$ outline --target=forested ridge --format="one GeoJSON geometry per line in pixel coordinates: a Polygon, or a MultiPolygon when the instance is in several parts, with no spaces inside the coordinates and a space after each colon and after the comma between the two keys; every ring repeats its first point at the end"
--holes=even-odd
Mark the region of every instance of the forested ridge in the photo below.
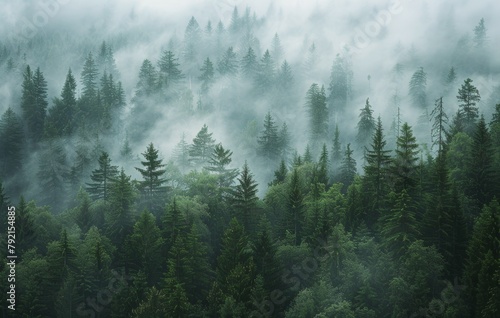
{"type": "MultiPolygon", "coordinates": [[[[5,257],[8,207],[16,207],[16,315],[0,302],[4,317],[480,317],[500,317],[500,86],[480,87],[475,79],[498,78],[500,70],[484,18],[469,27],[469,34],[451,37],[457,47],[446,51],[448,59],[430,62],[418,48],[397,46],[389,69],[379,76],[354,73],[356,57],[343,47],[326,53],[320,42],[305,41],[297,59],[287,60],[288,48],[274,31],[270,41],[257,37],[266,33],[266,20],[249,9],[235,7],[229,24],[194,17],[152,56],[144,56],[141,45],[151,39],[150,35],[118,33],[107,37],[73,37],[63,32],[41,32],[27,42],[0,43],[0,111],[0,170],[1,248],[5,257]],[[139,69],[118,68],[117,59],[134,49],[141,60],[139,69]],[[323,59],[328,59],[331,69],[324,71],[323,59]]],[[[1,289],[7,292],[9,267],[1,261],[1,289]]]]}

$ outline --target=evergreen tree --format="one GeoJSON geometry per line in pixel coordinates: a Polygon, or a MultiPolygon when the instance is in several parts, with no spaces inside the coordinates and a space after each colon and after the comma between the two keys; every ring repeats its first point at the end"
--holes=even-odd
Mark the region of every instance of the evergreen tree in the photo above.
{"type": "Polygon", "coordinates": [[[302,227],[304,222],[303,207],[303,203],[304,199],[301,187],[299,175],[297,168],[295,168],[292,174],[290,183],[289,185],[287,202],[288,214],[285,220],[285,228],[293,234],[294,238],[294,243],[297,247],[301,243],[302,231],[302,227]]]}
{"type": "Polygon", "coordinates": [[[233,193],[233,205],[236,215],[240,222],[244,227],[247,233],[253,234],[255,230],[255,220],[257,220],[257,207],[258,197],[256,196],[258,184],[254,180],[253,176],[249,169],[248,165],[245,161],[240,176],[237,180],[238,181],[233,193]]]}
{"type": "Polygon", "coordinates": [[[355,159],[353,157],[353,150],[350,149],[350,142],[346,148],[340,169],[340,175],[339,180],[343,185],[343,192],[345,193],[352,182],[353,182],[357,172],[356,163],[355,159]]]}
{"type": "Polygon", "coordinates": [[[482,17],[477,26],[474,27],[474,39],[473,37],[474,44],[476,48],[481,48],[485,46],[488,40],[486,34],[487,30],[485,26],[485,22],[483,17],[482,17]]]}
{"type": "Polygon", "coordinates": [[[130,181],[131,177],[126,175],[122,168],[116,180],[112,185],[110,189],[110,197],[109,201],[111,206],[113,207],[109,212],[106,221],[108,236],[118,246],[122,246],[124,238],[130,233],[132,226],[132,218],[133,206],[135,194],[134,189],[130,181]]]}
{"type": "Polygon", "coordinates": [[[413,134],[411,127],[405,122],[401,128],[401,133],[397,140],[396,156],[393,161],[393,164],[391,168],[394,181],[394,187],[399,193],[403,190],[410,192],[409,190],[416,186],[417,182],[416,176],[417,168],[416,164],[418,160],[419,147],[413,134]]]}
{"type": "Polygon", "coordinates": [[[166,165],[162,164],[163,160],[159,158],[159,150],[154,148],[154,146],[151,142],[144,153],[142,154],[146,161],[140,161],[144,168],[134,168],[140,172],[144,180],[140,182],[140,187],[146,200],[149,205],[149,210],[154,213],[161,208],[161,203],[164,199],[166,192],[166,187],[163,185],[168,181],[164,177],[166,170],[162,168],[166,165]]]}
{"type": "Polygon", "coordinates": [[[128,249],[129,259],[132,269],[137,270],[142,270],[146,275],[147,280],[149,284],[153,284],[158,280],[160,273],[161,259],[161,250],[163,242],[159,228],[157,227],[155,218],[151,213],[146,210],[144,210],[135,224],[134,224],[132,232],[128,240],[128,249]]]}
{"type": "MultiPolygon", "coordinates": [[[[259,232],[257,240],[252,246],[254,255],[254,259],[256,267],[256,274],[262,276],[263,280],[263,286],[267,293],[271,292],[282,287],[281,274],[281,266],[277,257],[277,250],[275,244],[273,244],[271,236],[267,229],[265,228],[259,232]]],[[[262,299],[257,300],[261,301],[262,299]]]]}
{"type": "Polygon", "coordinates": [[[274,179],[269,185],[269,186],[276,185],[283,183],[284,183],[288,172],[288,168],[287,167],[284,159],[282,159],[280,163],[279,167],[274,173],[274,179]]]}
{"type": "Polygon", "coordinates": [[[81,97],[86,107],[91,107],[91,105],[95,100],[97,96],[97,89],[98,72],[96,64],[93,57],[92,52],[89,52],[85,61],[81,75],[82,87],[82,93],[81,97]]]}
{"type": "Polygon", "coordinates": [[[257,57],[252,47],[249,47],[247,52],[245,56],[242,58],[241,65],[241,69],[243,74],[248,78],[253,80],[256,75],[258,70],[258,66],[257,57]]]}
{"type": "Polygon", "coordinates": [[[289,64],[285,59],[279,68],[279,69],[277,73],[276,84],[277,82],[277,87],[284,93],[290,92],[293,86],[294,80],[294,79],[291,68],[289,64]]]}
{"type": "Polygon", "coordinates": [[[275,33],[275,34],[272,41],[272,55],[274,58],[274,60],[277,68],[280,64],[284,54],[280,39],[277,33],[275,33]]]}
{"type": "Polygon", "coordinates": [[[275,81],[275,67],[274,60],[268,50],[266,50],[259,64],[258,69],[256,76],[256,86],[258,90],[262,93],[266,93],[270,91],[274,87],[275,81]]]}
{"type": "Polygon", "coordinates": [[[427,95],[426,91],[427,79],[427,74],[421,66],[412,76],[409,85],[409,94],[411,98],[413,106],[420,109],[425,110],[427,107],[427,95]]]}
{"type": "Polygon", "coordinates": [[[66,199],[66,181],[68,177],[69,169],[66,154],[63,148],[59,143],[53,142],[49,142],[42,151],[39,160],[39,170],[37,174],[42,191],[43,203],[51,206],[54,210],[59,211],[63,210],[64,206],[63,205],[66,199]]]}
{"type": "Polygon", "coordinates": [[[291,140],[288,130],[288,125],[284,122],[278,134],[278,143],[280,151],[280,155],[282,159],[287,160],[288,160],[290,154],[291,148],[290,146],[291,140]]]}
{"type": "Polygon", "coordinates": [[[159,81],[161,86],[165,88],[169,88],[181,82],[184,78],[182,72],[179,67],[178,58],[177,59],[172,51],[164,51],[158,63],[159,71],[159,81]]]}
{"type": "Polygon", "coordinates": [[[322,150],[318,161],[317,168],[317,181],[325,186],[329,186],[328,177],[328,165],[329,167],[328,151],[326,145],[327,144],[323,144],[322,150]]]}
{"type": "Polygon", "coordinates": [[[375,130],[375,121],[373,117],[373,111],[369,102],[368,97],[366,101],[365,107],[360,110],[359,121],[357,125],[358,131],[357,135],[356,140],[360,146],[365,147],[368,143],[369,140],[373,134],[375,130]]]}
{"type": "Polygon", "coordinates": [[[213,151],[214,147],[215,141],[212,137],[212,133],[208,133],[208,128],[205,123],[199,132],[198,132],[196,136],[193,140],[193,143],[189,152],[191,159],[195,166],[204,166],[208,161],[213,151]]]}
{"type": "Polygon", "coordinates": [[[226,50],[226,51],[218,62],[217,69],[219,73],[223,76],[232,76],[237,74],[238,72],[237,57],[235,52],[234,51],[232,46],[226,50]]]}
{"type": "Polygon", "coordinates": [[[234,181],[234,179],[238,174],[238,169],[229,169],[228,167],[232,161],[231,157],[233,153],[228,149],[224,149],[221,143],[216,145],[212,154],[205,169],[216,174],[218,178],[218,185],[221,196],[229,190],[234,181]]]}
{"type": "Polygon", "coordinates": [[[189,157],[189,146],[185,139],[185,135],[183,132],[183,134],[180,141],[179,142],[175,147],[173,153],[173,157],[174,161],[179,167],[182,173],[185,173],[190,166],[189,157]]]}
{"type": "Polygon", "coordinates": [[[264,122],[264,129],[258,139],[259,146],[258,151],[262,156],[272,161],[276,160],[279,156],[280,152],[278,130],[272,116],[269,111],[266,115],[264,122]]]}
{"type": "Polygon", "coordinates": [[[202,82],[201,89],[202,93],[204,94],[208,93],[209,89],[210,89],[214,82],[214,69],[213,64],[208,57],[207,57],[201,69],[200,68],[201,74],[199,78],[202,82]]]}
{"type": "Polygon", "coordinates": [[[312,143],[314,149],[317,143],[325,140],[328,132],[328,112],[326,104],[326,99],[324,87],[319,88],[318,84],[312,84],[308,91],[306,95],[306,105],[309,117],[310,123],[310,139],[312,143]]]}
{"type": "Polygon", "coordinates": [[[157,72],[153,65],[149,60],[145,59],[142,64],[140,69],[139,76],[139,80],[136,87],[135,98],[146,98],[151,96],[158,91],[159,81],[157,72]]]}
{"type": "Polygon", "coordinates": [[[491,136],[488,130],[483,116],[482,115],[475,131],[473,141],[472,152],[470,158],[468,175],[470,182],[467,192],[473,200],[472,205],[474,208],[474,212],[477,214],[484,204],[489,203],[498,188],[493,169],[492,145],[491,136]]]}
{"type": "Polygon", "coordinates": [[[187,26],[185,31],[184,42],[184,58],[186,62],[191,63],[196,61],[197,54],[196,50],[199,43],[201,39],[201,30],[199,25],[195,18],[192,16],[187,26]]]}
{"type": "Polygon", "coordinates": [[[336,124],[335,128],[334,139],[333,139],[331,163],[332,163],[332,176],[335,176],[339,174],[339,169],[341,165],[342,157],[342,152],[340,140],[340,133],[337,125],[336,124]]]}
{"type": "Polygon", "coordinates": [[[390,251],[397,260],[405,254],[409,247],[420,235],[415,217],[415,208],[411,203],[411,199],[405,189],[396,196],[394,205],[390,212],[384,219],[381,231],[384,238],[384,244],[389,252],[390,251]]]}
{"type": "Polygon", "coordinates": [[[331,70],[330,83],[328,89],[330,93],[328,97],[328,105],[329,111],[331,115],[335,114],[337,115],[342,114],[345,110],[349,96],[350,98],[351,91],[351,78],[352,76],[349,65],[347,63],[344,58],[337,54],[335,59],[331,70]]]}
{"type": "Polygon", "coordinates": [[[68,136],[73,132],[75,124],[75,118],[77,110],[76,91],[76,81],[72,74],[71,69],[69,69],[66,78],[61,94],[60,98],[54,98],[53,102],[54,106],[49,111],[45,125],[45,134],[49,137],[68,136]]]}
{"type": "Polygon", "coordinates": [[[23,112],[23,118],[28,130],[28,136],[30,140],[36,142],[40,141],[43,135],[44,124],[46,115],[46,110],[48,105],[47,98],[47,84],[42,73],[39,68],[33,73],[28,65],[23,75],[21,103],[21,108],[23,112]]]}
{"type": "Polygon", "coordinates": [[[370,147],[371,148],[366,150],[366,164],[364,167],[365,175],[363,180],[366,187],[371,209],[369,212],[372,213],[368,217],[368,225],[369,227],[373,226],[379,215],[383,202],[388,190],[388,183],[387,176],[390,164],[391,163],[390,150],[386,150],[386,142],[384,138],[381,118],[378,117],[377,123],[370,147]]]}
{"type": "Polygon", "coordinates": [[[0,119],[0,151],[1,155],[0,160],[0,178],[6,180],[16,174],[21,172],[22,164],[22,153],[24,141],[24,137],[23,128],[20,120],[17,115],[13,112],[11,108],[8,108],[4,113],[0,119]]]}
{"type": "Polygon", "coordinates": [[[434,120],[432,127],[431,134],[433,141],[433,146],[436,145],[438,146],[438,154],[441,154],[445,145],[448,134],[447,128],[448,124],[448,117],[444,110],[442,97],[437,99],[435,103],[435,107],[431,114],[431,118],[434,120]]]}
{"type": "Polygon", "coordinates": [[[472,83],[473,81],[468,77],[464,82],[461,87],[458,91],[457,99],[459,103],[459,109],[457,114],[457,118],[461,121],[461,125],[464,131],[471,136],[473,135],[479,111],[476,105],[480,100],[481,98],[477,89],[472,83]]]}
{"type": "Polygon", "coordinates": [[[102,199],[107,202],[109,198],[109,190],[113,182],[116,178],[118,174],[118,166],[111,166],[111,160],[109,157],[108,153],[103,151],[100,156],[98,160],[99,167],[92,172],[91,179],[94,183],[87,183],[87,190],[95,200],[102,199]]]}

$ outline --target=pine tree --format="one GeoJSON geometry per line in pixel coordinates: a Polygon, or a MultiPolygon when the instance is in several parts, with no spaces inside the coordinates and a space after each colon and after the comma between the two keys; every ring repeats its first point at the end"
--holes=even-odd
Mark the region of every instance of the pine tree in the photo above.
{"type": "Polygon", "coordinates": [[[433,146],[438,145],[438,155],[443,151],[448,135],[447,127],[448,125],[448,117],[443,108],[443,102],[442,98],[437,99],[435,103],[435,107],[431,114],[431,116],[434,120],[432,127],[431,134],[433,141],[433,146]]]}
{"type": "Polygon", "coordinates": [[[369,102],[368,97],[366,101],[365,107],[360,110],[359,121],[357,125],[358,131],[357,135],[356,140],[360,146],[365,147],[368,143],[375,130],[375,121],[373,117],[373,111],[369,102]]]}
{"type": "Polygon", "coordinates": [[[98,72],[96,64],[93,57],[92,52],[89,53],[85,61],[81,75],[82,87],[82,94],[81,98],[88,108],[94,102],[97,95],[97,88],[98,72]]]}
{"type": "Polygon", "coordinates": [[[332,148],[332,156],[331,160],[332,166],[332,176],[335,176],[339,174],[339,169],[341,165],[342,157],[342,152],[340,140],[340,134],[338,126],[336,124],[332,148]]]}
{"type": "Polygon", "coordinates": [[[47,84],[42,73],[39,68],[33,73],[28,65],[23,75],[21,106],[24,121],[28,129],[28,136],[30,140],[36,142],[40,141],[43,135],[44,124],[46,115],[46,110],[48,105],[47,98],[47,84]]]}
{"type": "Polygon", "coordinates": [[[258,139],[259,146],[258,151],[262,156],[272,161],[276,160],[279,156],[280,152],[278,130],[272,116],[270,112],[268,112],[264,120],[264,129],[258,139]]]}
{"type": "Polygon", "coordinates": [[[346,148],[340,169],[339,181],[343,184],[343,192],[345,193],[352,182],[353,182],[357,172],[356,163],[355,159],[353,157],[353,150],[350,149],[350,142],[346,148]]]}
{"type": "Polygon", "coordinates": [[[269,186],[276,185],[284,183],[288,172],[288,168],[287,167],[284,159],[282,159],[280,163],[279,167],[274,173],[274,179],[269,185],[269,186]]]}
{"type": "Polygon", "coordinates": [[[391,169],[394,180],[394,188],[399,192],[405,189],[408,193],[417,183],[417,176],[416,178],[418,156],[419,152],[419,147],[413,134],[411,127],[405,122],[401,128],[401,133],[397,140],[396,158],[395,156],[391,169]]]}
{"type": "Polygon", "coordinates": [[[297,247],[301,243],[303,222],[304,224],[303,205],[304,197],[301,188],[301,183],[298,171],[296,167],[292,174],[290,183],[289,185],[287,202],[288,214],[285,220],[285,228],[289,231],[294,235],[294,243],[297,247]]]}
{"type": "Polygon", "coordinates": [[[481,19],[478,24],[474,29],[474,36],[473,40],[476,48],[480,48],[484,47],[487,43],[488,39],[486,34],[487,30],[485,26],[485,22],[483,17],[481,19]]]}
{"type": "Polygon", "coordinates": [[[199,25],[195,18],[192,16],[187,26],[185,31],[184,42],[184,60],[189,63],[192,63],[196,61],[197,54],[196,50],[199,43],[201,39],[201,30],[199,25]]]}
{"type": "Polygon", "coordinates": [[[473,81],[468,77],[464,82],[461,87],[458,91],[457,99],[459,103],[459,109],[457,114],[457,118],[461,121],[461,125],[466,133],[472,136],[474,132],[479,111],[476,105],[480,100],[481,98],[477,89],[472,83],[473,81]]]}
{"type": "Polygon", "coordinates": [[[200,68],[201,74],[199,78],[202,82],[201,89],[202,93],[204,94],[208,93],[209,89],[210,89],[214,82],[214,69],[213,64],[208,57],[207,57],[201,69],[200,68]]]}
{"type": "Polygon", "coordinates": [[[310,124],[310,139],[313,145],[313,150],[318,143],[318,142],[325,141],[327,136],[328,130],[328,112],[326,104],[326,100],[325,91],[323,86],[320,88],[317,83],[313,83],[307,92],[306,97],[306,105],[309,117],[310,124]]]}
{"type": "Polygon", "coordinates": [[[22,153],[24,141],[24,137],[23,128],[20,120],[10,107],[5,112],[0,119],[0,151],[1,155],[0,160],[0,179],[6,180],[17,173],[21,172],[22,164],[22,153]]]}
{"type": "Polygon", "coordinates": [[[218,185],[221,197],[226,192],[228,192],[230,188],[234,181],[234,179],[238,174],[238,169],[229,169],[228,167],[232,161],[231,157],[233,153],[228,149],[224,149],[221,143],[220,144],[216,145],[212,154],[205,169],[211,172],[216,174],[218,178],[218,185]]]}
{"type": "Polygon", "coordinates": [[[185,135],[183,132],[183,134],[180,141],[179,142],[175,147],[173,153],[173,158],[175,163],[179,166],[182,173],[185,173],[190,166],[189,157],[189,146],[185,139],[185,135]]]}
{"type": "Polygon", "coordinates": [[[497,183],[495,179],[493,168],[492,143],[490,134],[488,130],[483,116],[481,116],[473,137],[473,143],[471,156],[470,158],[468,175],[470,182],[469,186],[467,188],[467,194],[469,194],[473,200],[474,210],[477,214],[484,204],[489,203],[497,189],[497,183]]]}
{"type": "Polygon", "coordinates": [[[330,115],[336,114],[338,115],[344,113],[347,103],[348,99],[351,93],[351,72],[349,66],[343,57],[342,58],[338,53],[335,59],[331,70],[330,83],[328,89],[330,93],[328,97],[328,107],[330,115]]]}
{"type": "Polygon", "coordinates": [[[122,244],[124,238],[130,233],[132,226],[132,217],[134,198],[135,196],[134,189],[130,181],[131,177],[126,175],[123,168],[122,168],[116,180],[112,185],[110,189],[110,197],[109,201],[111,206],[113,207],[110,211],[106,221],[108,236],[115,244],[122,244]]]}
{"type": "Polygon", "coordinates": [[[328,152],[326,144],[324,142],[322,149],[318,162],[317,167],[317,181],[325,186],[329,185],[328,169],[329,163],[328,152]]]}
{"type": "Polygon", "coordinates": [[[161,251],[163,240],[160,234],[160,231],[156,224],[155,217],[145,209],[141,214],[133,227],[133,230],[128,240],[128,249],[129,259],[132,269],[137,270],[141,270],[145,273],[149,284],[153,284],[159,279],[161,262],[162,260],[161,251]]]}
{"type": "Polygon", "coordinates": [[[269,50],[266,50],[258,66],[258,71],[257,71],[255,84],[259,92],[266,93],[270,91],[274,87],[275,81],[275,63],[273,58],[269,52],[269,50]]]}
{"type": "Polygon", "coordinates": [[[140,69],[139,76],[139,80],[136,87],[135,98],[146,98],[151,96],[158,91],[159,83],[158,74],[152,63],[147,59],[145,59],[142,64],[140,69]]]}
{"type": "Polygon", "coordinates": [[[223,76],[233,76],[237,74],[238,72],[237,57],[235,52],[234,51],[232,46],[226,50],[226,51],[218,62],[217,69],[219,73],[223,76]]]}
{"type": "Polygon", "coordinates": [[[294,79],[291,68],[289,64],[285,59],[279,68],[279,69],[277,73],[276,83],[278,88],[284,93],[291,92],[292,86],[293,88],[294,79]]]}
{"type": "Polygon", "coordinates": [[[421,66],[417,71],[413,74],[409,84],[409,94],[411,98],[413,106],[420,109],[425,110],[427,107],[427,95],[426,91],[427,79],[427,74],[421,66]]]}
{"type": "Polygon", "coordinates": [[[233,206],[238,219],[248,233],[253,235],[255,228],[255,220],[257,220],[257,207],[258,197],[256,196],[258,183],[257,185],[252,174],[249,169],[247,162],[243,166],[242,171],[239,178],[237,178],[237,184],[233,193],[233,206]]]}
{"type": "Polygon", "coordinates": [[[162,168],[166,165],[162,164],[163,160],[159,158],[159,150],[154,148],[153,143],[150,143],[144,153],[142,154],[146,161],[140,161],[144,168],[134,168],[140,172],[144,180],[140,182],[140,187],[147,202],[148,202],[150,212],[156,213],[158,209],[161,209],[161,203],[164,199],[166,188],[164,185],[167,180],[164,176],[166,170],[162,168]]]}
{"type": "Polygon", "coordinates": [[[87,191],[90,193],[94,200],[102,199],[105,201],[109,201],[109,190],[112,184],[116,178],[118,174],[118,166],[111,166],[111,160],[109,157],[108,153],[103,151],[100,156],[98,160],[99,168],[95,169],[90,177],[93,183],[87,183],[87,191]]]}
{"type": "Polygon", "coordinates": [[[408,248],[420,235],[415,217],[415,209],[411,203],[411,199],[406,190],[402,190],[396,197],[395,203],[389,214],[383,219],[383,226],[381,231],[384,238],[384,245],[393,255],[398,261],[406,252],[408,248]]]}
{"type": "Polygon", "coordinates": [[[177,59],[172,51],[164,51],[158,63],[159,71],[159,81],[161,86],[165,88],[169,88],[181,82],[185,77],[179,67],[178,58],[177,59]]]}
{"type": "Polygon", "coordinates": [[[243,74],[249,79],[254,79],[256,75],[258,70],[258,66],[257,57],[252,47],[249,47],[247,52],[245,56],[242,58],[241,65],[241,69],[243,74]]]}
{"type": "Polygon", "coordinates": [[[282,159],[287,160],[288,160],[291,151],[291,147],[290,145],[291,139],[288,131],[288,127],[286,123],[284,122],[278,134],[278,143],[280,151],[280,155],[282,159]]]}
{"type": "Polygon", "coordinates": [[[72,74],[71,69],[69,69],[66,78],[61,94],[60,98],[54,98],[53,102],[54,106],[50,108],[45,125],[45,132],[46,136],[51,137],[67,136],[72,133],[76,124],[75,121],[75,117],[77,112],[76,89],[76,81],[72,74]]]}
{"type": "Polygon", "coordinates": [[[367,189],[367,193],[371,207],[371,213],[368,217],[368,225],[369,227],[373,226],[377,219],[385,196],[386,196],[388,189],[388,182],[387,177],[390,164],[391,163],[390,150],[386,150],[386,142],[384,138],[381,118],[378,117],[377,123],[370,147],[371,148],[366,150],[366,164],[364,167],[365,175],[363,179],[367,189]]]}
{"type": "Polygon", "coordinates": [[[207,163],[209,158],[213,151],[214,147],[215,141],[212,137],[212,133],[208,133],[208,128],[205,123],[199,132],[198,132],[196,136],[193,140],[193,143],[189,152],[191,159],[195,166],[203,166],[207,163]]]}

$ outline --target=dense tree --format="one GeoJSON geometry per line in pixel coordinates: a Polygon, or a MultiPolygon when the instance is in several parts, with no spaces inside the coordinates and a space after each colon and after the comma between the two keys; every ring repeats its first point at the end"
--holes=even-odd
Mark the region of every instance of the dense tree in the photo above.
{"type": "Polygon", "coordinates": [[[328,89],[330,93],[328,97],[328,108],[331,115],[340,115],[346,110],[346,106],[349,98],[351,94],[351,80],[352,76],[350,68],[346,60],[338,54],[337,55],[332,66],[330,78],[330,83],[328,89]]]}
{"type": "Polygon", "coordinates": [[[0,159],[0,178],[6,180],[17,173],[19,173],[21,169],[23,144],[24,138],[23,128],[20,120],[10,107],[8,108],[0,119],[0,152],[2,155],[0,159]]]}
{"type": "Polygon", "coordinates": [[[45,133],[48,137],[69,136],[73,131],[76,124],[75,121],[74,123],[77,110],[76,89],[76,81],[72,74],[71,69],[69,69],[66,78],[64,85],[62,89],[60,98],[54,98],[53,103],[53,107],[49,109],[47,119],[45,123],[45,133]]]}
{"type": "Polygon", "coordinates": [[[401,128],[400,135],[397,140],[397,144],[396,155],[393,161],[393,164],[391,168],[392,172],[391,173],[394,179],[393,182],[394,188],[399,192],[406,190],[411,195],[410,189],[416,186],[417,181],[416,176],[419,147],[413,134],[412,128],[405,122],[401,128]]]}
{"type": "Polygon", "coordinates": [[[473,135],[479,111],[476,105],[480,100],[479,92],[476,87],[472,84],[472,80],[469,78],[464,81],[464,83],[458,91],[457,99],[459,103],[459,109],[457,115],[458,118],[461,122],[461,126],[465,132],[471,136],[473,135]]]}
{"type": "Polygon", "coordinates": [[[426,111],[427,105],[427,95],[426,91],[427,81],[427,74],[421,66],[417,71],[413,74],[409,83],[409,94],[411,98],[413,106],[426,111]]]}
{"type": "Polygon", "coordinates": [[[162,203],[165,198],[166,190],[165,184],[167,180],[164,176],[166,170],[161,168],[164,168],[163,159],[159,159],[159,150],[154,147],[153,143],[150,143],[144,153],[142,153],[145,160],[140,162],[144,168],[134,168],[142,174],[143,179],[140,183],[140,187],[151,212],[156,213],[161,209],[162,203]]]}
{"type": "Polygon", "coordinates": [[[310,139],[314,145],[319,146],[317,142],[325,141],[328,131],[328,112],[326,102],[326,98],[325,91],[323,85],[321,88],[316,84],[312,84],[307,92],[306,97],[306,107],[308,112],[309,118],[310,139]]]}
{"type": "Polygon", "coordinates": [[[205,94],[208,93],[209,89],[210,89],[214,82],[214,69],[213,64],[208,57],[207,58],[204,62],[203,65],[200,70],[201,74],[199,78],[202,82],[201,87],[201,92],[205,94]]]}
{"type": "Polygon", "coordinates": [[[237,183],[233,192],[233,205],[237,218],[244,227],[246,232],[253,235],[255,231],[255,221],[258,220],[257,206],[258,198],[256,195],[258,185],[255,181],[252,173],[251,173],[247,163],[244,164],[239,178],[237,178],[237,183]]]}
{"type": "Polygon", "coordinates": [[[353,150],[350,149],[350,144],[347,144],[343,159],[340,167],[339,180],[343,185],[343,192],[346,193],[347,189],[351,184],[354,180],[357,170],[356,165],[356,161],[353,157],[353,150]]]}
{"type": "Polygon", "coordinates": [[[87,190],[95,200],[98,199],[102,199],[105,201],[109,201],[109,190],[113,182],[116,178],[118,174],[118,166],[111,166],[111,160],[107,152],[102,152],[98,160],[99,168],[95,169],[90,177],[93,183],[87,183],[87,190]]]}
{"type": "Polygon", "coordinates": [[[232,46],[227,49],[227,50],[222,56],[217,65],[217,69],[220,74],[224,76],[232,76],[238,73],[238,69],[237,58],[236,54],[234,51],[232,46]]]}
{"type": "Polygon", "coordinates": [[[366,101],[365,107],[360,110],[359,120],[357,126],[358,131],[357,135],[356,140],[361,147],[365,147],[367,145],[375,130],[375,121],[373,117],[373,108],[372,110],[368,97],[366,101]]]}
{"type": "Polygon", "coordinates": [[[272,161],[276,160],[279,157],[280,153],[278,129],[274,120],[269,111],[264,120],[264,129],[261,133],[258,139],[259,148],[258,149],[259,154],[268,159],[272,161]]]}
{"type": "Polygon", "coordinates": [[[47,98],[47,83],[42,73],[39,68],[34,72],[32,72],[28,64],[23,74],[22,92],[21,103],[21,108],[23,112],[23,118],[28,130],[28,136],[31,141],[36,142],[40,141],[43,135],[43,132],[46,115],[46,110],[48,105],[47,98]]]}
{"type": "Polygon", "coordinates": [[[178,58],[177,59],[172,51],[164,51],[158,63],[159,71],[158,73],[159,77],[159,83],[162,87],[169,88],[174,86],[183,80],[184,76],[182,72],[179,67],[178,58]]]}

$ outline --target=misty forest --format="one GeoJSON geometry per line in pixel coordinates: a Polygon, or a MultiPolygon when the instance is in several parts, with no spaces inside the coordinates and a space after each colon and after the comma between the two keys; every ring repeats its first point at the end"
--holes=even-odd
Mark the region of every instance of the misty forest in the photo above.
{"type": "Polygon", "coordinates": [[[15,311],[8,307],[11,269],[5,260],[0,263],[2,298],[0,306],[4,317],[367,317],[500,317],[500,61],[498,57],[498,23],[487,3],[474,5],[461,1],[439,5],[429,1],[380,1],[354,8],[352,2],[340,0],[332,3],[247,5],[237,1],[193,1],[189,4],[156,4],[146,9],[146,4],[113,1],[93,6],[55,0],[1,4],[17,17],[3,20],[0,42],[0,242],[3,257],[7,260],[8,226],[15,226],[15,311]],[[15,224],[6,216],[10,206],[15,207],[15,224]]]}

